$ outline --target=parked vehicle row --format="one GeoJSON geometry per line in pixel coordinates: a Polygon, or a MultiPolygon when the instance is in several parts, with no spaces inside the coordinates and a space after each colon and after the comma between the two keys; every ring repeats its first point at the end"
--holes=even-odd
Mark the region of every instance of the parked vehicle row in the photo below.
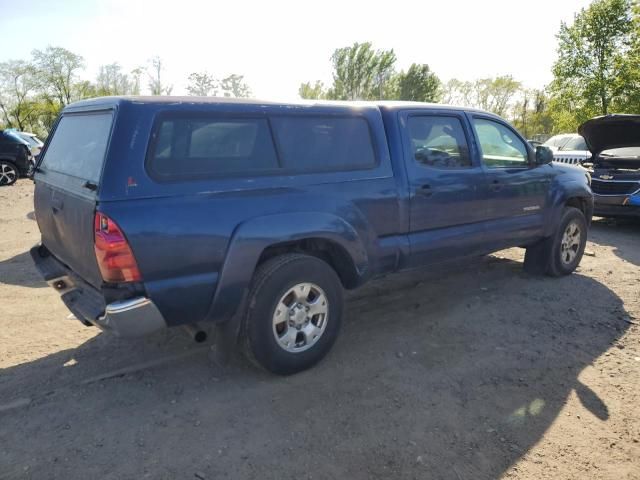
{"type": "Polygon", "coordinates": [[[79,320],[123,336],[144,335],[170,326],[189,325],[199,331],[207,324],[216,326],[221,345],[240,344],[250,358],[273,373],[290,374],[310,367],[326,355],[337,337],[343,317],[343,289],[353,289],[379,275],[487,253],[513,246],[526,247],[525,270],[555,276],[571,274],[582,258],[593,207],[590,178],[584,169],[552,162],[552,152],[545,147],[534,148],[503,119],[483,111],[415,103],[287,104],[217,99],[138,97],[93,99],[66,106],[50,135],[35,173],[35,211],[43,242],[30,252],[38,268],[79,320]]]}
{"type": "Polygon", "coordinates": [[[580,134],[560,134],[552,137],[543,144],[548,147],[554,152],[554,161],[564,163],[575,165],[581,164],[591,158],[591,153],[588,148],[584,139],[580,134]]]}
{"type": "Polygon", "coordinates": [[[0,132],[0,186],[12,185],[20,177],[29,175],[34,165],[30,144],[16,132],[12,130],[4,130],[0,132]]]}

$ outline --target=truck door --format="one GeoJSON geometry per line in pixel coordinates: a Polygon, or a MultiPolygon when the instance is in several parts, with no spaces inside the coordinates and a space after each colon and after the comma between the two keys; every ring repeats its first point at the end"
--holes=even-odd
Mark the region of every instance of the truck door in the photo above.
{"type": "Polygon", "coordinates": [[[486,218],[486,185],[485,176],[471,142],[472,134],[463,112],[431,111],[404,112],[400,123],[405,126],[404,142],[405,160],[408,178],[410,205],[409,239],[412,265],[422,264],[471,255],[481,249],[483,234],[483,223],[486,218]]]}
{"type": "Polygon", "coordinates": [[[523,139],[507,124],[492,118],[473,115],[472,120],[488,185],[487,211],[488,215],[487,231],[488,241],[492,237],[507,246],[532,239],[542,234],[546,202],[553,172],[550,165],[535,166],[531,161],[529,149],[523,139]]]}

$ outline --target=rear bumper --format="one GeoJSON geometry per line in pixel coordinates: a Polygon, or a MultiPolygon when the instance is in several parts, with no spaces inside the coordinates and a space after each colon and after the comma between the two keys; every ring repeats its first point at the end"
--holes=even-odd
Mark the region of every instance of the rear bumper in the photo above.
{"type": "Polygon", "coordinates": [[[119,336],[126,337],[137,337],[144,336],[167,327],[164,318],[154,303],[149,299],[145,297],[136,297],[136,298],[120,301],[110,303],[106,305],[104,314],[96,319],[93,323],[97,326],[105,330],[111,331],[119,336]]]}
{"type": "Polygon", "coordinates": [[[69,310],[85,325],[93,325],[122,337],[135,337],[144,336],[167,327],[165,320],[156,306],[150,299],[141,296],[133,298],[106,303],[102,294],[75,274],[40,245],[36,245],[31,250],[31,255],[37,268],[47,283],[59,292],[63,301],[69,310]]]}

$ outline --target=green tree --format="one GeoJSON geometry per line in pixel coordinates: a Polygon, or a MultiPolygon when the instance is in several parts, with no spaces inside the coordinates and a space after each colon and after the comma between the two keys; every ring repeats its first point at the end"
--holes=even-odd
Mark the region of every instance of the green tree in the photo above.
{"type": "Polygon", "coordinates": [[[446,104],[452,105],[471,106],[472,100],[473,82],[460,80],[454,78],[447,81],[442,88],[442,102],[446,104]]]}
{"type": "Polygon", "coordinates": [[[554,80],[551,85],[551,90],[555,98],[554,104],[557,120],[569,114],[575,116],[575,124],[587,119],[594,115],[610,113],[612,106],[621,105],[620,99],[625,89],[626,79],[624,78],[626,58],[632,47],[633,24],[631,20],[631,6],[629,0],[594,0],[589,6],[575,15],[573,24],[562,23],[558,35],[558,57],[553,67],[554,80]]]}
{"type": "Polygon", "coordinates": [[[322,99],[326,98],[327,93],[324,87],[324,83],[318,80],[312,85],[311,82],[302,83],[299,88],[298,92],[299,96],[303,99],[322,99]]]}
{"type": "Polygon", "coordinates": [[[509,75],[492,78],[479,79],[474,84],[473,94],[475,99],[475,107],[493,112],[498,115],[505,116],[508,114],[511,102],[521,87],[521,83],[515,80],[509,75]]]}
{"type": "Polygon", "coordinates": [[[149,65],[147,69],[148,85],[151,95],[170,95],[173,89],[173,85],[167,85],[163,82],[164,66],[163,60],[158,55],[149,60],[149,65]]]}
{"type": "Polygon", "coordinates": [[[355,42],[351,47],[337,48],[331,57],[333,72],[333,84],[327,93],[328,98],[343,100],[368,100],[384,98],[385,85],[393,77],[396,56],[393,50],[374,50],[370,42],[360,43],[355,42]]]}
{"type": "Polygon", "coordinates": [[[615,88],[618,95],[614,100],[614,107],[616,111],[630,113],[640,113],[640,1],[636,1],[632,6],[631,15],[632,19],[628,52],[620,62],[620,74],[616,81],[615,88]]]}
{"type": "Polygon", "coordinates": [[[249,86],[244,82],[244,76],[236,74],[232,74],[227,77],[222,79],[220,82],[220,86],[224,96],[226,97],[247,98],[251,95],[251,91],[249,86]]]}
{"type": "Polygon", "coordinates": [[[554,123],[549,110],[549,99],[544,90],[534,89],[523,89],[520,95],[520,99],[515,105],[513,109],[513,124],[525,137],[530,138],[536,135],[551,135],[553,132],[554,123]]]}
{"type": "Polygon", "coordinates": [[[44,50],[33,50],[32,55],[40,89],[42,94],[49,102],[53,104],[57,103],[59,107],[63,107],[75,100],[74,95],[74,85],[79,73],[84,67],[84,61],[81,56],[61,47],[55,47],[49,46],[44,50]]]}
{"type": "Polygon", "coordinates": [[[507,116],[512,106],[513,101],[520,90],[522,86],[520,82],[515,80],[509,75],[506,75],[493,78],[485,78],[472,81],[463,81],[456,79],[449,80],[443,89],[443,99],[445,103],[460,105],[487,110],[501,116],[507,116]]]}
{"type": "Polygon", "coordinates": [[[306,99],[361,100],[411,100],[429,102],[439,101],[441,94],[441,82],[426,64],[412,64],[406,72],[396,73],[395,66],[397,58],[393,50],[375,50],[370,42],[356,43],[351,46],[335,49],[331,57],[333,83],[327,90],[321,81],[301,83],[298,92],[300,97],[306,99]]]}
{"type": "Polygon", "coordinates": [[[432,72],[427,64],[417,64],[413,63],[409,68],[405,74],[404,70],[397,75],[397,98],[401,100],[424,102],[438,102],[441,97],[441,83],[438,77],[432,72]]]}
{"type": "Polygon", "coordinates": [[[29,62],[22,60],[11,60],[6,62],[0,63],[0,109],[7,127],[14,127],[23,131],[32,120],[30,117],[34,115],[36,109],[32,100],[33,95],[37,87],[37,82],[34,66],[29,62]]]}
{"type": "Polygon", "coordinates": [[[114,63],[100,66],[96,81],[95,90],[95,94],[102,96],[107,95],[140,95],[139,72],[136,68],[131,74],[127,74],[122,71],[122,67],[116,62],[114,63]]]}
{"type": "Polygon", "coordinates": [[[218,93],[219,81],[207,72],[194,72],[189,75],[187,90],[189,95],[198,96],[216,96],[218,93]]]}

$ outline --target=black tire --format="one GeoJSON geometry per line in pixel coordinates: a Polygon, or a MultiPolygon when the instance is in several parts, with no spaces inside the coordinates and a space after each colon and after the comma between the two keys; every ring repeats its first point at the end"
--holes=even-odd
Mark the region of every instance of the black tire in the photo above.
{"type": "MultiPolygon", "coordinates": [[[[254,276],[248,299],[248,303],[244,321],[244,352],[250,360],[269,371],[281,375],[293,374],[309,368],[318,362],[329,352],[337,337],[340,329],[344,302],[342,285],[335,271],[325,262],[318,258],[301,254],[286,254],[269,260],[259,266],[254,276]],[[295,286],[303,283],[314,284],[320,288],[326,299],[328,312],[324,318],[324,329],[317,339],[303,351],[289,352],[277,342],[273,318],[280,300],[295,286]]],[[[287,329],[296,327],[289,327],[289,322],[284,322],[287,329]]],[[[294,347],[298,344],[296,336],[294,347]]]]}
{"type": "Polygon", "coordinates": [[[555,277],[567,275],[573,272],[579,264],[582,258],[586,244],[588,229],[586,220],[582,211],[574,207],[565,207],[557,228],[553,235],[526,249],[524,267],[527,272],[535,274],[544,274],[555,277]],[[572,254],[563,248],[563,238],[570,225],[579,232],[579,237],[572,254]]]}
{"type": "Polygon", "coordinates": [[[19,176],[19,171],[16,165],[9,161],[4,160],[0,160],[0,186],[8,186],[14,184],[17,180],[19,176]]]}

